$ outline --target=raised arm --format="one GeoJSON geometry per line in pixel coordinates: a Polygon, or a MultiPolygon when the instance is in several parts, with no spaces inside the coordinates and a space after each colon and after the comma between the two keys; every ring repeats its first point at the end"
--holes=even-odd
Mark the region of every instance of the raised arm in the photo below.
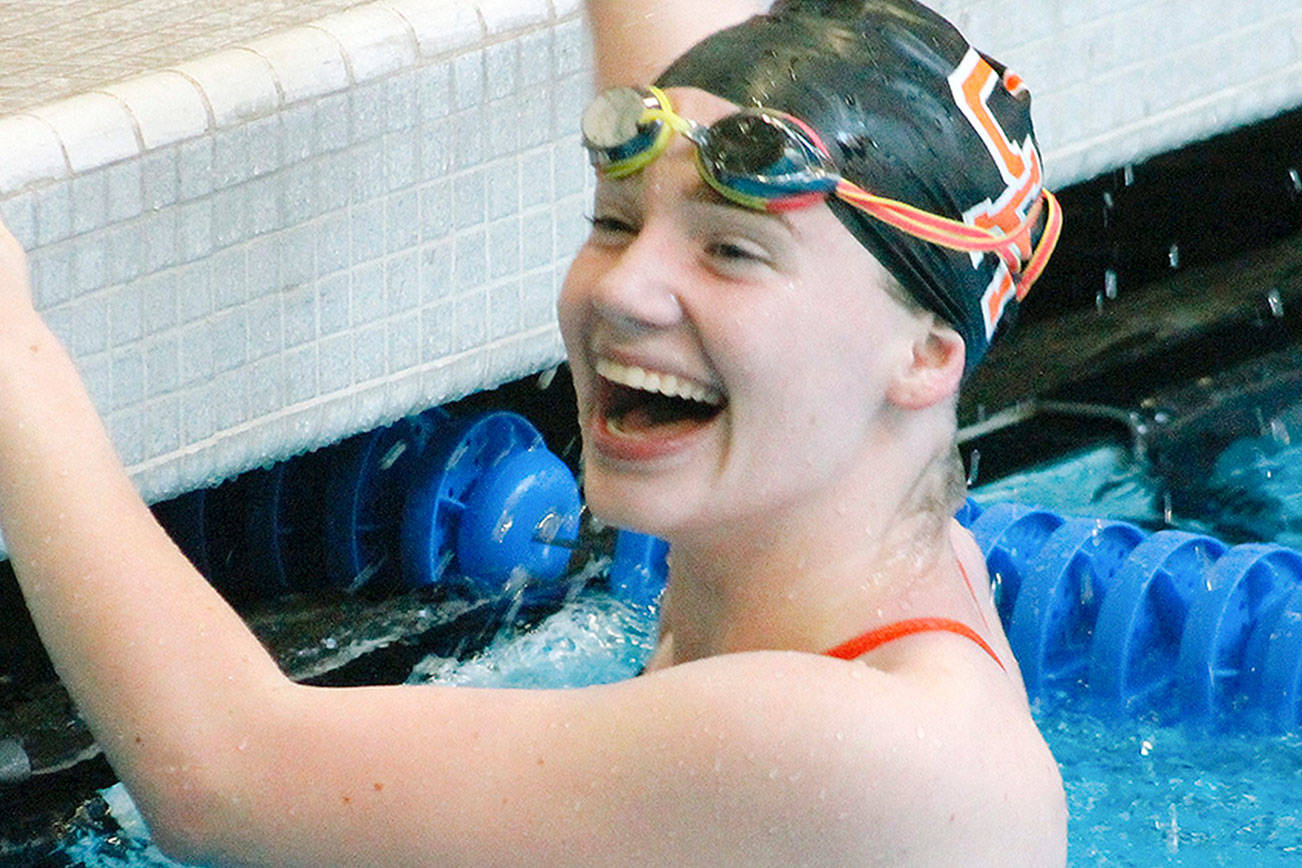
{"type": "Polygon", "coordinates": [[[593,36],[598,88],[624,84],[644,84],[653,80],[671,61],[705,36],[767,11],[772,0],[600,0],[587,0],[587,10],[593,36]]]}

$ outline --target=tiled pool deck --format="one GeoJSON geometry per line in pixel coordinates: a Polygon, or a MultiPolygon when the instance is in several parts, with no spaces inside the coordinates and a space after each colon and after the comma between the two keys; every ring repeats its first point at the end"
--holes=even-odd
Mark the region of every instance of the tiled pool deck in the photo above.
{"type": "MultiPolygon", "coordinates": [[[[0,3],[0,212],[31,252],[37,302],[78,359],[123,456],[149,500],[174,494],[555,363],[561,357],[551,300],[582,234],[587,168],[574,129],[589,87],[590,70],[579,0],[319,0],[297,3],[286,0],[27,0],[0,3]]],[[[1302,4],[1275,0],[934,0],[979,45],[1017,69],[1032,87],[1050,181],[1057,187],[1302,104],[1302,4]]]]}
{"type": "Polygon", "coordinates": [[[357,0],[226,0],[222,2],[183,0],[33,0],[0,3],[0,117],[86,92],[120,80],[156,70],[324,17],[359,4],[357,0]]]}

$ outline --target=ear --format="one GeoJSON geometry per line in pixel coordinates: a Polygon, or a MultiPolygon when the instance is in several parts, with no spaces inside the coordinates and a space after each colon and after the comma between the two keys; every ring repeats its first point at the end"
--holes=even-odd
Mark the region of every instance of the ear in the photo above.
{"type": "Polygon", "coordinates": [[[913,342],[910,362],[897,375],[888,388],[887,399],[898,407],[915,410],[926,408],[950,398],[956,394],[962,378],[966,357],[964,340],[952,327],[932,316],[926,327],[920,330],[913,342]]]}

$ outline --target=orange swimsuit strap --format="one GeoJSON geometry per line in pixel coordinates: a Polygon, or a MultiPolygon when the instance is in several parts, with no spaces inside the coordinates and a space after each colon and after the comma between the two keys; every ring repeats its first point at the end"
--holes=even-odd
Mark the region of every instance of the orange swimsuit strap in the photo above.
{"type": "Polygon", "coordinates": [[[870,631],[824,652],[825,655],[847,660],[853,660],[889,642],[912,635],[928,632],[950,632],[970,639],[989,655],[1003,670],[1007,671],[1002,661],[986,641],[968,625],[954,619],[935,617],[922,617],[899,621],[870,631]]]}
{"type": "MultiPolygon", "coordinates": [[[[1006,672],[1006,667],[996,653],[976,631],[966,624],[953,619],[936,617],[921,617],[897,622],[870,631],[824,652],[824,655],[847,660],[852,660],[882,645],[903,637],[926,632],[949,632],[968,638],[981,648],[1006,672]]],[[[976,604],[983,623],[989,629],[974,588],[962,562],[958,561],[957,566],[967,588],[976,604]]]]}

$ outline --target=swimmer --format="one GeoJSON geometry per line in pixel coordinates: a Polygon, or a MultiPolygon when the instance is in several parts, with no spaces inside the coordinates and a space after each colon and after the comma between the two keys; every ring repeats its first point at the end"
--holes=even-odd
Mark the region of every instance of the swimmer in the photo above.
{"type": "Polygon", "coordinates": [[[1065,862],[1065,803],[1057,767],[1033,722],[974,541],[951,520],[964,492],[955,446],[955,393],[1041,268],[1057,230],[1057,211],[1042,187],[1023,85],[912,0],[782,3],[770,15],[749,18],[748,2],[589,0],[602,81],[626,87],[600,93],[582,120],[598,179],[592,230],[563,287],[558,309],[578,395],[588,503],[604,520],[668,537],[673,547],[661,646],[647,674],[623,683],[565,691],[408,687],[322,688],[293,684],[155,523],[124,472],[69,358],[33,309],[22,250],[6,231],[0,237],[0,524],[31,612],[58,671],[165,852],[209,864],[1051,865],[1065,862]]]}

